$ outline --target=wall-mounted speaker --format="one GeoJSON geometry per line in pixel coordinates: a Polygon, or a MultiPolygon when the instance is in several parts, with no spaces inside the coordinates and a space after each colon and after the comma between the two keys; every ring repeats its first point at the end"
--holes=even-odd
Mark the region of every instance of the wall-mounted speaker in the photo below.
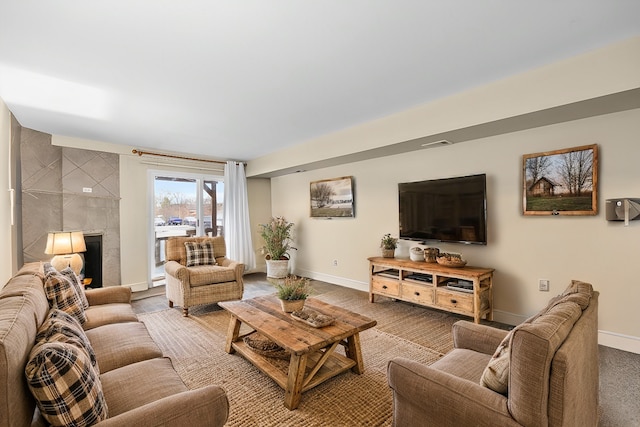
{"type": "Polygon", "coordinates": [[[636,198],[620,198],[618,199],[607,199],[605,208],[606,214],[606,219],[609,221],[625,221],[626,226],[630,220],[640,219],[640,199],[636,198]]]}

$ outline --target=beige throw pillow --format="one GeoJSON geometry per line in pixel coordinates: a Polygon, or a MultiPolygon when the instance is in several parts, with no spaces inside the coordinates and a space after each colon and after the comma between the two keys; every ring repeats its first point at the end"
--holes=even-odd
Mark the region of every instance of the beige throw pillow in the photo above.
{"type": "Polygon", "coordinates": [[[481,385],[499,393],[506,395],[508,390],[509,374],[509,364],[511,339],[513,335],[513,330],[508,333],[500,344],[483,372],[480,382],[481,385]]]}

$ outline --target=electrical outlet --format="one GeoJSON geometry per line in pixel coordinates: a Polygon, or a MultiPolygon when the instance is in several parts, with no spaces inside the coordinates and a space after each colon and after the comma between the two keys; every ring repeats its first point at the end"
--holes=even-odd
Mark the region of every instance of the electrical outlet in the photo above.
{"type": "Polygon", "coordinates": [[[332,264],[335,268],[336,267],[338,266],[338,262],[337,259],[334,259],[332,264]]]}
{"type": "Polygon", "coordinates": [[[543,291],[545,292],[549,291],[549,280],[545,279],[539,279],[539,291],[543,291]]]}

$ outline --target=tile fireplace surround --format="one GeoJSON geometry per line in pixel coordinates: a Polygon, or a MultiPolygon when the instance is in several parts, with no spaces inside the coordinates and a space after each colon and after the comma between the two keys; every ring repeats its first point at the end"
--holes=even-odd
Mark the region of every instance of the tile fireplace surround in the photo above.
{"type": "Polygon", "coordinates": [[[117,154],[73,148],[53,146],[51,142],[51,135],[22,127],[20,142],[20,156],[22,211],[22,236],[24,263],[50,259],[44,253],[48,231],[65,230],[80,230],[89,235],[102,235],[102,254],[103,286],[120,285],[119,158],[117,154]]]}

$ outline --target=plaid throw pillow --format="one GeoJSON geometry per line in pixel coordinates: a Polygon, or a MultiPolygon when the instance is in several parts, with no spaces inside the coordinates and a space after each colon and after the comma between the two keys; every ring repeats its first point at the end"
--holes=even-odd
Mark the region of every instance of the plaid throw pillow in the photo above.
{"type": "Polygon", "coordinates": [[[68,278],[58,272],[47,274],[44,287],[46,296],[49,302],[50,308],[64,311],[77,319],[83,325],[86,321],[86,315],[81,300],[72,283],[68,278]]]}
{"type": "Polygon", "coordinates": [[[99,369],[95,353],[84,331],[76,318],[58,309],[51,309],[47,317],[38,330],[36,337],[36,343],[53,342],[62,342],[76,345],[87,353],[93,366],[99,375],[99,369]]]}
{"type": "Polygon", "coordinates": [[[185,242],[186,256],[186,267],[202,265],[217,265],[214,257],[213,244],[209,242],[200,243],[196,242],[185,242]]]}
{"type": "Polygon", "coordinates": [[[88,426],[104,420],[108,417],[108,410],[100,381],[86,353],[74,345],[60,342],[47,342],[34,346],[31,352],[30,359],[25,368],[25,375],[30,389],[44,418],[53,426],[88,426]]]}
{"type": "Polygon", "coordinates": [[[89,306],[89,304],[85,294],[84,287],[80,282],[80,279],[70,267],[68,267],[59,272],[60,274],[67,278],[71,283],[78,294],[82,303],[84,309],[87,309],[89,306]]]}

